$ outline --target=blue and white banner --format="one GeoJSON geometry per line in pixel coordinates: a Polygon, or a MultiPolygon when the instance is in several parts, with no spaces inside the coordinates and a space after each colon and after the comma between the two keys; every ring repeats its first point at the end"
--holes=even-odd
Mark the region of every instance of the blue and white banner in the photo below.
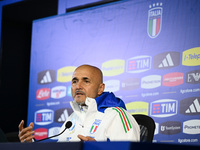
{"type": "Polygon", "coordinates": [[[125,102],[128,110],[131,114],[145,114],[150,116],[156,121],[156,129],[154,138],[154,142],[165,143],[200,144],[200,37],[200,0],[195,0],[191,1],[185,0],[127,0],[117,2],[47,18],[33,21],[31,56],[29,96],[28,123],[35,122],[36,139],[40,139],[57,133],[62,124],[72,112],[69,102],[73,100],[71,96],[71,79],[74,69],[78,66],[84,64],[90,64],[99,67],[103,72],[106,91],[112,91],[125,102]]]}

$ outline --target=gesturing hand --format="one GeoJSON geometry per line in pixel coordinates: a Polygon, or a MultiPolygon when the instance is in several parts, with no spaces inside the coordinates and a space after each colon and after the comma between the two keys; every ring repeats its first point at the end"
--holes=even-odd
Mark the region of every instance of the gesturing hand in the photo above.
{"type": "Polygon", "coordinates": [[[23,119],[20,123],[18,129],[19,127],[19,134],[18,135],[19,139],[22,143],[25,142],[32,142],[32,140],[34,137],[34,131],[33,130],[34,124],[35,123],[31,122],[28,127],[24,128],[24,121],[23,119]]]}

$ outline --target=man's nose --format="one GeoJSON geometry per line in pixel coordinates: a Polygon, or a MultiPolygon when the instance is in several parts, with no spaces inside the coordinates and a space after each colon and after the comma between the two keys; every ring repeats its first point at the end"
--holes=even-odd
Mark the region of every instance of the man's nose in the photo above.
{"type": "Polygon", "coordinates": [[[82,82],[78,82],[76,85],[76,89],[82,89],[82,82]]]}

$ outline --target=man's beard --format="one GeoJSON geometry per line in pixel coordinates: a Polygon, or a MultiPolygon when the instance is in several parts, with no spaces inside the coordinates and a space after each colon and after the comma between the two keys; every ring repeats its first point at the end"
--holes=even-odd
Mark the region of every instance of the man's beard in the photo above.
{"type": "Polygon", "coordinates": [[[76,92],[75,92],[75,98],[74,98],[77,104],[81,106],[85,106],[85,101],[87,96],[86,96],[86,93],[80,90],[76,90],[76,92]],[[81,96],[85,96],[85,100],[78,100],[79,98],[77,98],[77,96],[81,95],[81,96]],[[76,99],[77,99],[77,100],[76,99]]]}

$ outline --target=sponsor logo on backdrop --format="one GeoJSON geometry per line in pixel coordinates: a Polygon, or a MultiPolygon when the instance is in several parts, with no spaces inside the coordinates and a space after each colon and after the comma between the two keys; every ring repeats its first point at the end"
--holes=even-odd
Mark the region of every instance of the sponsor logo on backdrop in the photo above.
{"type": "Polygon", "coordinates": [[[51,89],[51,98],[53,98],[57,99],[62,98],[66,96],[66,91],[67,93],[66,88],[65,86],[57,86],[51,89]]]}
{"type": "Polygon", "coordinates": [[[188,89],[190,88],[186,89],[180,89],[180,92],[181,94],[194,93],[200,92],[200,88],[196,88],[188,89]]]}
{"type": "Polygon", "coordinates": [[[158,117],[169,117],[177,114],[177,108],[178,104],[177,100],[169,99],[161,99],[163,100],[158,100],[151,103],[151,116],[158,117]]]}
{"type": "Polygon", "coordinates": [[[157,69],[167,69],[178,66],[180,63],[180,53],[178,52],[165,52],[160,54],[159,54],[155,56],[154,57],[154,68],[157,69]]]}
{"type": "Polygon", "coordinates": [[[68,86],[67,87],[67,96],[68,96],[72,97],[71,90],[71,85],[70,85],[68,86]]]}
{"type": "Polygon", "coordinates": [[[159,123],[155,122],[155,128],[154,135],[157,135],[159,132],[159,123]]]}
{"type": "Polygon", "coordinates": [[[161,76],[159,75],[148,75],[150,76],[143,77],[141,80],[141,88],[147,89],[151,89],[156,88],[160,86],[161,86],[161,76]]]}
{"type": "Polygon", "coordinates": [[[189,139],[191,138],[187,139],[189,138],[185,139],[187,138],[180,139],[179,137],[178,142],[179,143],[188,143],[192,142],[190,143],[195,143],[199,142],[199,139],[195,138],[189,139]]]}
{"type": "MultiPolygon", "coordinates": [[[[49,132],[48,137],[56,135],[60,133],[60,127],[51,127],[53,128],[49,128],[49,131],[48,134],[49,132]]],[[[58,140],[59,136],[56,137],[50,139],[54,140],[58,140]]]]}
{"type": "Polygon", "coordinates": [[[39,110],[35,112],[35,116],[34,121],[36,125],[47,125],[52,123],[53,121],[54,115],[54,111],[49,109],[43,109],[39,110]]]}
{"type": "Polygon", "coordinates": [[[174,73],[170,73],[163,76],[163,83],[162,81],[163,86],[177,86],[183,84],[184,78],[184,73],[176,72],[172,72],[174,73]]]}
{"type": "Polygon", "coordinates": [[[123,80],[121,86],[122,84],[122,90],[132,90],[136,89],[140,87],[140,79],[138,78],[130,78],[123,80]]]}
{"type": "Polygon", "coordinates": [[[199,84],[200,82],[200,70],[196,70],[186,73],[186,83],[195,84],[199,84]]]}
{"type": "Polygon", "coordinates": [[[103,91],[116,92],[120,90],[120,81],[118,80],[108,80],[104,82],[105,84],[105,90],[103,91]]]}
{"type": "Polygon", "coordinates": [[[49,91],[52,91],[48,88],[41,88],[43,89],[38,89],[36,93],[36,99],[40,100],[44,100],[50,98],[50,94],[51,92],[49,91]]]}
{"type": "Polygon", "coordinates": [[[162,25],[162,14],[163,12],[162,3],[155,3],[151,5],[149,5],[148,18],[148,20],[147,31],[150,38],[155,38],[160,34],[162,25]]]}
{"type": "Polygon", "coordinates": [[[60,82],[68,82],[72,80],[72,76],[74,71],[76,68],[77,67],[69,66],[67,67],[65,67],[58,69],[57,74],[57,81],[60,82]]]}
{"type": "Polygon", "coordinates": [[[199,115],[200,113],[200,97],[192,97],[190,98],[184,99],[180,101],[180,112],[181,114],[190,115],[199,115]]]}
{"type": "Polygon", "coordinates": [[[54,101],[52,102],[48,102],[45,104],[49,107],[50,106],[60,105],[60,101],[54,101]]]}
{"type": "Polygon", "coordinates": [[[157,96],[161,93],[157,92],[148,92],[144,93],[141,93],[141,96],[143,97],[156,96],[157,96]]]}
{"type": "Polygon", "coordinates": [[[102,71],[104,76],[114,76],[124,73],[125,63],[125,61],[123,60],[117,59],[113,59],[115,60],[111,60],[103,63],[102,66],[102,71]]]}
{"type": "Polygon", "coordinates": [[[183,122],[183,133],[188,134],[200,134],[200,120],[198,119],[193,119],[195,120],[190,120],[183,122]]]}
{"type": "Polygon", "coordinates": [[[37,140],[40,140],[48,137],[48,129],[44,128],[40,128],[33,130],[35,131],[35,135],[34,133],[35,137],[33,137],[37,140]]]}
{"type": "Polygon", "coordinates": [[[70,108],[61,108],[63,109],[59,109],[55,111],[55,117],[54,121],[58,123],[63,123],[67,120],[68,116],[72,113],[72,109],[70,108]]]}
{"type": "Polygon", "coordinates": [[[187,66],[199,66],[200,64],[200,47],[194,47],[196,48],[192,48],[187,50],[183,52],[182,57],[182,65],[187,66]]]}
{"type": "Polygon", "coordinates": [[[146,71],[150,69],[151,69],[151,61],[152,57],[150,56],[143,55],[145,56],[141,56],[133,57],[127,60],[126,68],[126,72],[131,73],[138,73],[146,71]]]}
{"type": "Polygon", "coordinates": [[[145,102],[132,102],[127,104],[126,105],[127,111],[131,114],[141,114],[148,115],[149,109],[149,103],[145,102]]]}
{"type": "Polygon", "coordinates": [[[38,76],[37,80],[38,84],[47,84],[51,83],[55,81],[55,77],[56,73],[54,70],[46,70],[44,71],[43,71],[39,73],[38,72],[38,76]]]}
{"type": "Polygon", "coordinates": [[[162,123],[160,126],[160,133],[163,134],[169,135],[176,134],[180,133],[182,131],[181,126],[181,122],[173,121],[169,121],[162,123]]]}

